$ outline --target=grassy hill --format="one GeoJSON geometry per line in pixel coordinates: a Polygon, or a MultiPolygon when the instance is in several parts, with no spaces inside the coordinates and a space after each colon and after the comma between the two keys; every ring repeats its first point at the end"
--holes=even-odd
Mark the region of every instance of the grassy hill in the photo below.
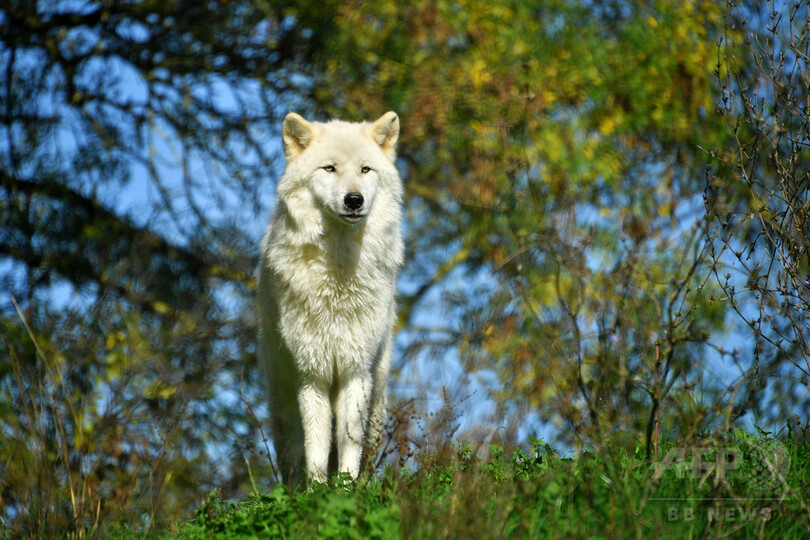
{"type": "Polygon", "coordinates": [[[329,484],[316,484],[310,492],[292,491],[278,484],[268,493],[256,493],[241,501],[221,501],[214,492],[199,508],[194,518],[159,532],[161,538],[245,538],[249,537],[340,538],[456,537],[599,538],[806,538],[810,537],[810,445],[755,436],[738,430],[733,433],[703,440],[698,446],[682,447],[664,443],[658,450],[658,458],[648,460],[642,447],[633,452],[612,448],[599,453],[586,452],[574,458],[558,456],[547,444],[535,440],[529,449],[490,447],[484,458],[474,455],[469,446],[460,445],[441,455],[422,456],[415,472],[389,467],[372,477],[366,476],[354,483],[336,476],[329,484]]]}

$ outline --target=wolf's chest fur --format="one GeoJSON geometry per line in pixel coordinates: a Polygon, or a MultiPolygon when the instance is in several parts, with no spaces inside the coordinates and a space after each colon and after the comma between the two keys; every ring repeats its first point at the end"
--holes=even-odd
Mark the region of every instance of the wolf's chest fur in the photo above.
{"type": "Polygon", "coordinates": [[[394,275],[378,262],[380,258],[371,246],[363,245],[362,238],[349,237],[345,238],[328,238],[316,244],[289,247],[285,256],[280,259],[284,264],[274,265],[280,314],[279,327],[282,336],[293,352],[300,371],[314,376],[329,378],[332,373],[367,369],[377,353],[393,309],[394,275]]]}

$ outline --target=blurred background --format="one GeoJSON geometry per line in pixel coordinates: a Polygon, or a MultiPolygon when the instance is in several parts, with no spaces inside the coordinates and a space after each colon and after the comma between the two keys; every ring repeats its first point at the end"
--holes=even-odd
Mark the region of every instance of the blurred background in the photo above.
{"type": "Polygon", "coordinates": [[[736,427],[807,435],[810,388],[810,241],[810,98],[808,1],[789,2],[520,0],[379,2],[199,0],[5,0],[0,3],[0,517],[3,532],[68,531],[102,521],[147,526],[188,516],[214,488],[227,498],[247,494],[251,475],[263,491],[275,482],[260,425],[266,415],[262,374],[256,359],[255,267],[283,164],[279,127],[288,110],[316,119],[371,120],[394,109],[402,121],[398,165],[405,183],[407,264],[401,275],[397,346],[391,380],[389,443],[378,461],[415,467],[414,456],[454,442],[521,444],[539,436],[567,454],[609,446],[642,447],[652,459],[659,438],[684,441],[736,427]]]}

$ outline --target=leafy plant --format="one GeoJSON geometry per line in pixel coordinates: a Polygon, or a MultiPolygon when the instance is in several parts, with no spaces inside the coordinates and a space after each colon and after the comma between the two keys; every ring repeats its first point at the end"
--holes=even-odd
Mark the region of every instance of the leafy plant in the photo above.
{"type": "Polygon", "coordinates": [[[758,436],[739,430],[726,439],[702,439],[700,445],[683,450],[668,442],[661,442],[662,460],[650,464],[642,444],[630,452],[618,446],[569,458],[559,457],[545,442],[535,440],[529,447],[508,449],[494,444],[484,457],[470,457],[463,444],[455,446],[455,457],[450,463],[424,458],[425,467],[413,472],[388,468],[375,478],[367,476],[352,485],[339,477],[308,492],[292,492],[278,485],[270,493],[235,502],[223,502],[214,495],[198,509],[196,520],[181,525],[170,537],[189,538],[264,536],[381,538],[469,536],[484,537],[648,537],[653,535],[687,538],[714,537],[803,538],[810,530],[810,514],[806,499],[810,476],[807,445],[758,436]],[[791,464],[771,476],[776,483],[767,488],[750,483],[750,471],[775,454],[750,454],[751,447],[780,449],[791,464]],[[728,456],[740,456],[740,464],[724,461],[728,456]]]}

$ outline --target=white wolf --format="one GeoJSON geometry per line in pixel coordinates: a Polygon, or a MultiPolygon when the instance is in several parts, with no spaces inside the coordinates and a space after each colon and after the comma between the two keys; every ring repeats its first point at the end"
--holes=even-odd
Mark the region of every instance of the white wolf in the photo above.
{"type": "Polygon", "coordinates": [[[275,210],[262,241],[262,262],[259,273],[260,354],[266,368],[273,440],[285,481],[299,485],[304,463],[308,480],[324,481],[334,469],[358,476],[363,446],[374,448],[379,442],[386,401],[386,392],[395,320],[396,275],[404,257],[401,224],[402,183],[394,163],[400,119],[390,111],[373,123],[309,122],[295,113],[287,114],[282,131],[287,167],[278,185],[275,210]]]}

